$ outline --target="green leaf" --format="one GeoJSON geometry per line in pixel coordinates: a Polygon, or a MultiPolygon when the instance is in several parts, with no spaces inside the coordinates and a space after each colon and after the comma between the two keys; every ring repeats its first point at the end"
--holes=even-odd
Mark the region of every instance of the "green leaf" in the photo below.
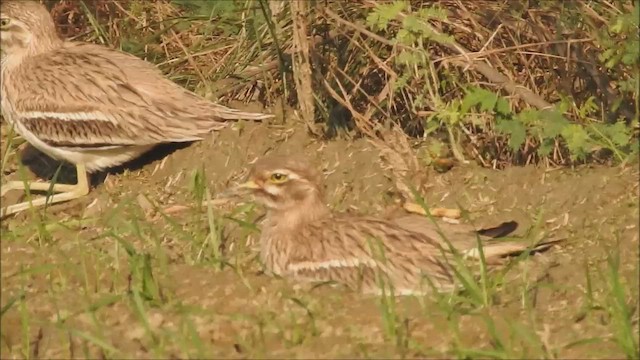
{"type": "Polygon", "coordinates": [[[599,133],[608,138],[611,142],[620,147],[628,145],[631,137],[630,128],[626,126],[625,122],[618,122],[612,125],[598,123],[593,125],[599,133]]]}
{"type": "Polygon", "coordinates": [[[400,29],[397,34],[396,36],[396,40],[402,44],[409,45],[411,45],[416,41],[417,37],[412,33],[406,29],[400,29]]]}
{"type": "Polygon", "coordinates": [[[517,151],[521,146],[524,142],[526,138],[526,129],[524,125],[520,122],[516,120],[499,119],[496,123],[496,130],[503,134],[509,135],[509,146],[513,151],[517,151]]]}
{"type": "MultiPolygon", "coordinates": [[[[409,50],[403,50],[398,55],[395,60],[397,63],[409,66],[415,65],[415,64],[419,63],[419,59],[418,59],[416,54],[409,50]]],[[[398,34],[404,30],[400,30],[398,34]]]]}
{"type": "Polygon", "coordinates": [[[570,123],[559,111],[555,110],[544,110],[540,112],[540,117],[541,121],[540,126],[542,129],[542,136],[545,138],[554,138],[562,134],[562,132],[570,123]]]}
{"type": "Polygon", "coordinates": [[[615,53],[615,49],[608,49],[599,55],[599,60],[604,62],[611,58],[615,53]]]}
{"type": "Polygon", "coordinates": [[[393,84],[393,88],[394,92],[400,89],[402,89],[408,85],[409,79],[411,75],[407,72],[405,72],[400,75],[393,84]]]}
{"type": "Polygon", "coordinates": [[[121,40],[120,45],[121,50],[128,53],[136,55],[142,53],[144,49],[144,45],[137,41],[138,40],[125,38],[121,40]]]}
{"type": "Polygon", "coordinates": [[[400,12],[406,8],[406,4],[402,1],[397,1],[391,4],[378,4],[368,15],[366,21],[367,25],[371,28],[375,30],[386,30],[389,22],[394,19],[398,16],[400,12]]]}
{"type": "Polygon", "coordinates": [[[466,90],[466,94],[462,102],[461,112],[467,113],[470,108],[477,105],[481,105],[481,111],[493,111],[496,104],[498,98],[496,94],[487,90],[477,87],[472,87],[466,90]]]}
{"type": "Polygon", "coordinates": [[[640,46],[637,45],[640,40],[637,34],[637,27],[634,27],[636,36],[629,40],[624,43],[623,50],[623,57],[622,61],[627,65],[637,64],[640,63],[640,46]]]}
{"type": "Polygon", "coordinates": [[[483,111],[493,111],[496,106],[496,104],[498,99],[497,95],[491,92],[484,90],[480,93],[482,94],[480,106],[480,110],[483,111]]]}
{"type": "Polygon", "coordinates": [[[621,146],[625,146],[629,144],[631,137],[631,128],[627,127],[625,123],[621,121],[607,127],[610,129],[609,134],[611,139],[616,145],[621,146]]]}
{"type": "Polygon", "coordinates": [[[505,99],[501,97],[497,99],[497,100],[495,108],[496,112],[503,115],[507,115],[511,113],[509,102],[505,99]]]}
{"type": "Polygon", "coordinates": [[[572,158],[584,159],[587,154],[591,151],[592,147],[591,140],[588,133],[582,126],[575,124],[570,124],[563,129],[561,133],[567,144],[567,147],[571,153],[572,158]]]}
{"type": "Polygon", "coordinates": [[[555,144],[553,139],[543,139],[539,146],[537,150],[537,153],[541,156],[545,157],[550,155],[553,149],[555,144]]]}
{"type": "Polygon", "coordinates": [[[448,15],[446,9],[441,8],[440,6],[436,5],[436,6],[422,8],[422,9],[418,10],[418,15],[423,19],[428,20],[433,19],[442,21],[446,20],[448,15]]]}
{"type": "Polygon", "coordinates": [[[468,113],[469,109],[479,103],[479,102],[476,95],[471,91],[467,91],[467,93],[463,99],[462,101],[461,108],[461,113],[466,114],[468,113]]]}
{"type": "Polygon", "coordinates": [[[420,21],[416,16],[412,15],[408,15],[404,18],[403,22],[403,26],[406,30],[414,32],[421,32],[422,28],[420,21]]]}
{"type": "Polygon", "coordinates": [[[564,113],[568,111],[572,108],[573,99],[564,95],[560,94],[560,98],[561,98],[560,102],[556,104],[555,109],[560,113],[564,113]]]}
{"type": "Polygon", "coordinates": [[[529,108],[522,111],[515,115],[515,119],[521,122],[526,125],[533,126],[539,125],[543,116],[542,112],[536,109],[529,108]]]}
{"type": "Polygon", "coordinates": [[[579,107],[578,111],[580,118],[585,118],[591,115],[597,111],[599,107],[596,103],[595,96],[591,96],[579,107]]]}
{"type": "Polygon", "coordinates": [[[142,258],[142,291],[141,293],[144,298],[149,301],[154,300],[160,300],[160,292],[153,275],[151,260],[150,254],[145,254],[142,258]]]}

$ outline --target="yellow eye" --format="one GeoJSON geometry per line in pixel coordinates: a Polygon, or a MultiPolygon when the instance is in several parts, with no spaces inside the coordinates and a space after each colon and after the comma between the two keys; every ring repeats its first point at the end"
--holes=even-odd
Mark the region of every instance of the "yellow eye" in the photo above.
{"type": "Polygon", "coordinates": [[[282,183],[287,181],[288,180],[288,176],[284,174],[280,173],[273,173],[270,177],[270,182],[275,183],[282,183]]]}
{"type": "Polygon", "coordinates": [[[10,23],[10,19],[6,18],[2,18],[1,20],[0,18],[0,27],[5,27],[9,25],[10,23]]]}

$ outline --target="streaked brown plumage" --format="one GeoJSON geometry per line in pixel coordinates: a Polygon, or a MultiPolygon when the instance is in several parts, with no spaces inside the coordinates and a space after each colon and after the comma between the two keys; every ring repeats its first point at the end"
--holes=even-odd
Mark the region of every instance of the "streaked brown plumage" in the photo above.
{"type": "MultiPolygon", "coordinates": [[[[271,115],[238,111],[206,100],[170,81],[153,65],[127,53],[94,44],[63,41],[57,35],[53,21],[44,6],[34,1],[3,0],[0,5],[1,27],[1,100],[3,117],[32,145],[50,156],[77,165],[78,185],[56,185],[53,192],[62,192],[49,198],[49,203],[69,200],[89,193],[87,173],[119,165],[146,152],[159,143],[197,141],[212,131],[226,127],[226,120],[240,119],[257,120],[269,118],[271,115]]],[[[2,194],[13,189],[24,189],[22,182],[14,182],[3,186],[2,194]]],[[[29,207],[28,202],[7,208],[4,214],[16,212],[29,207]]],[[[49,183],[33,183],[30,190],[49,190],[49,183]]],[[[32,205],[44,205],[44,199],[37,199],[32,205]]]]}
{"type": "MultiPolygon", "coordinates": [[[[375,217],[333,213],[325,204],[322,194],[321,175],[302,160],[281,157],[259,159],[250,171],[249,181],[228,192],[234,194],[248,191],[268,209],[262,227],[260,256],[267,270],[275,274],[299,280],[322,281],[336,281],[369,293],[380,293],[375,273],[381,274],[393,285],[396,294],[428,293],[434,285],[439,291],[455,289],[456,281],[451,263],[452,255],[447,240],[463,256],[477,258],[477,242],[474,230],[466,226],[442,224],[441,230],[447,239],[443,239],[427,218],[412,215],[390,221],[380,219],[375,217]],[[430,283],[423,280],[429,278],[430,283]]],[[[487,263],[495,263],[505,256],[527,249],[527,245],[513,241],[485,241],[483,247],[487,263]]],[[[517,224],[513,222],[507,222],[495,228],[478,232],[482,237],[503,236],[514,230],[517,224]]],[[[551,243],[535,245],[534,250],[546,249],[551,243]]]]}

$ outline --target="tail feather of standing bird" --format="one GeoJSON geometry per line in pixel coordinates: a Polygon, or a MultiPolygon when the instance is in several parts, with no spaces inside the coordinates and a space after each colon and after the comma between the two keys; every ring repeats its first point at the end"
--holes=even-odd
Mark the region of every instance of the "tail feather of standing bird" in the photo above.
{"type": "Polygon", "coordinates": [[[263,120],[272,118],[275,116],[272,114],[268,114],[242,111],[224,106],[217,104],[212,110],[210,114],[221,119],[226,120],[263,120]]]}

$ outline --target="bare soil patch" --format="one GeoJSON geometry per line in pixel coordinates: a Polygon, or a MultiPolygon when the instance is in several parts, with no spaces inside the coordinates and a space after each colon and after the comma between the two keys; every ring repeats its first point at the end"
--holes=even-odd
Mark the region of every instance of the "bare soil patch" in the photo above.
{"type": "Polygon", "coordinates": [[[267,152],[307,155],[326,175],[327,201],[338,210],[381,214],[394,205],[397,195],[390,175],[380,161],[378,151],[364,139],[321,141],[310,138],[301,124],[274,125],[242,123],[133,171],[111,174],[84,199],[25,214],[2,222],[2,358],[137,357],[392,357],[407,356],[448,357],[548,356],[568,358],[623,357],[623,353],[616,339],[617,327],[609,309],[611,280],[607,259],[614,252],[619,254],[619,279],[623,283],[637,333],[638,263],[638,169],[597,167],[551,170],[530,166],[494,171],[471,166],[457,167],[444,174],[429,174],[431,187],[424,196],[430,205],[467,209],[473,222],[494,223],[511,218],[520,222],[520,235],[533,227],[567,239],[563,245],[515,266],[509,273],[509,281],[494,293],[492,305],[482,310],[468,304],[445,304],[430,298],[398,298],[391,310],[375,298],[364,297],[337,287],[322,286],[312,289],[262,275],[255,249],[258,230],[240,226],[230,218],[254,221],[263,210],[242,205],[213,208],[213,219],[208,218],[207,207],[198,205],[198,192],[207,188],[212,196],[242,178],[249,163],[267,152]],[[221,238],[222,267],[211,246],[212,221],[221,238]]]}

